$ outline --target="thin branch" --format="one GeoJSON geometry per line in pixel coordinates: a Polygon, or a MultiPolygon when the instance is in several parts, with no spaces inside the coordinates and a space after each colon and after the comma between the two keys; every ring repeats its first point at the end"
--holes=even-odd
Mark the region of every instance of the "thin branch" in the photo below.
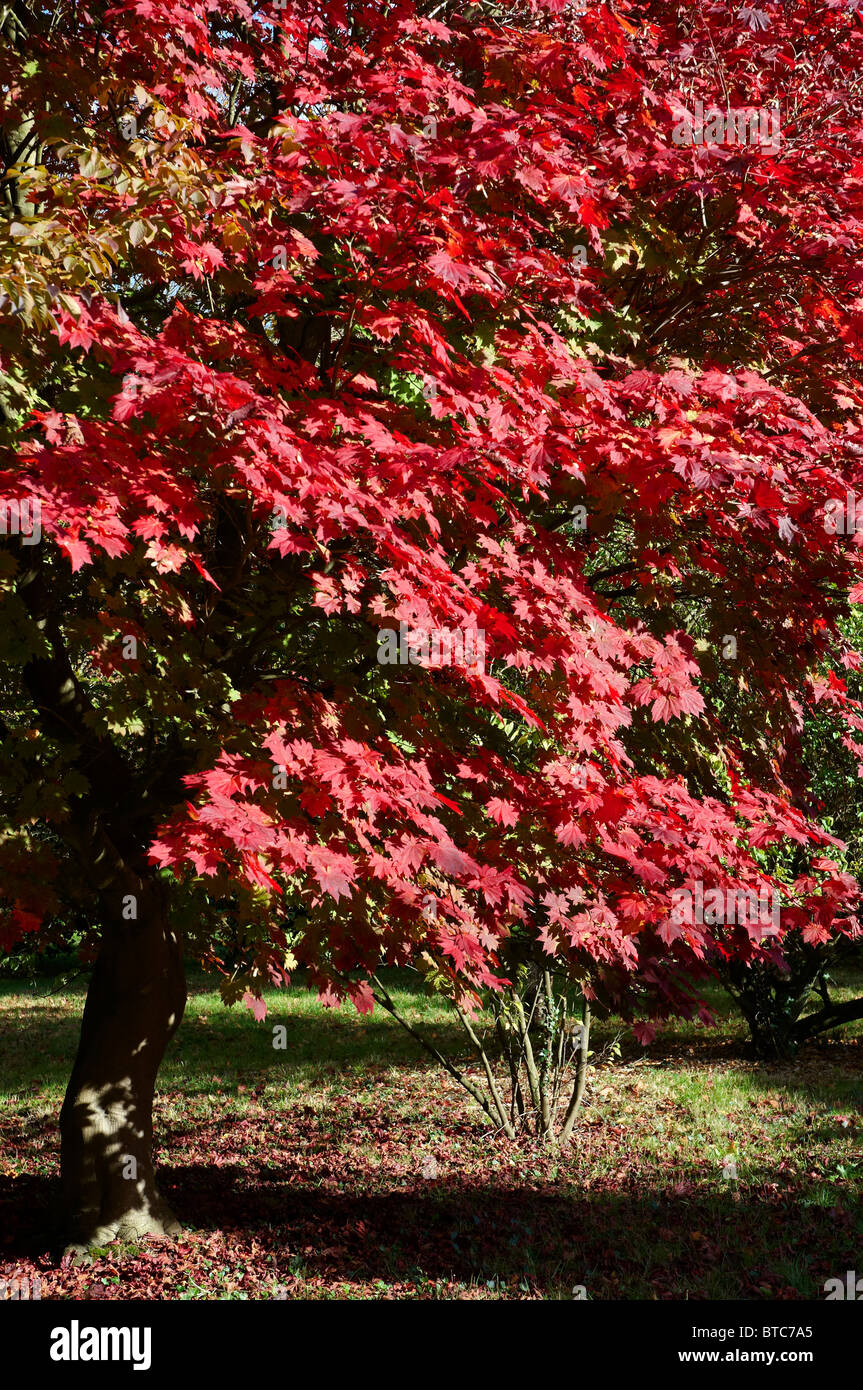
{"type": "Polygon", "coordinates": [[[373,990],[373,997],[447,1072],[467,1091],[493,1123],[495,1119],[487,1102],[479,1089],[454,1067],[448,1059],[400,1014],[385,987],[378,977],[374,975],[370,977],[379,994],[373,990]]]}
{"type": "Polygon", "coordinates": [[[569,1142],[577,1115],[581,1105],[586,1084],[588,1066],[591,1013],[589,1001],[584,997],[582,1016],[582,1030],[580,1042],[579,1061],[575,1084],[561,1132],[560,1141],[563,1145],[569,1142]]]}

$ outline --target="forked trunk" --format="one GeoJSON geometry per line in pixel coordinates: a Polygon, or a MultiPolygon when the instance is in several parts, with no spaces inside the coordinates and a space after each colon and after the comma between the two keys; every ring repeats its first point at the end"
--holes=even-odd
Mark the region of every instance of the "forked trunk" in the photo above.
{"type": "Polygon", "coordinates": [[[71,1240],[78,1247],[153,1234],[176,1234],[179,1224],[156,1190],[152,1156],[152,1110],[156,1077],[168,1043],[178,1027],[185,1009],[186,993],[181,940],[169,924],[162,885],[149,883],[126,910],[136,918],[108,927],[88,990],[77,1055],[60,1116],[62,1194],[71,1240]]]}

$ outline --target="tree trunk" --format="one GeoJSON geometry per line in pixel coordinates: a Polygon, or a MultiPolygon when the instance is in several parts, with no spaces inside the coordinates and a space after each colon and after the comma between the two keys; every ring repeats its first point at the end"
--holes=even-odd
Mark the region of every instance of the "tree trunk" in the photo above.
{"type": "Polygon", "coordinates": [[[163,885],[152,881],[141,884],[138,894],[123,899],[125,913],[135,917],[108,925],[87,995],[78,1050],[60,1117],[62,1197],[71,1240],[76,1248],[151,1234],[177,1234],[180,1225],[156,1190],[152,1156],[152,1110],[156,1077],[167,1046],[179,1025],[187,1000],[180,934],[169,926],[163,885]]]}

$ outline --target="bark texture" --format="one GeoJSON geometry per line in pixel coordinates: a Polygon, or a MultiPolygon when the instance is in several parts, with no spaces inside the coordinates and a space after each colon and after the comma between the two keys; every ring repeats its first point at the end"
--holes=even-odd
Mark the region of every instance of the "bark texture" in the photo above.
{"type": "Polygon", "coordinates": [[[186,994],[181,940],[170,924],[160,883],[144,886],[124,908],[136,918],[108,925],[87,995],[78,1050],[60,1117],[62,1196],[74,1248],[152,1234],[177,1234],[180,1225],[156,1189],[152,1153],[154,1088],[163,1055],[183,1016],[186,994]]]}

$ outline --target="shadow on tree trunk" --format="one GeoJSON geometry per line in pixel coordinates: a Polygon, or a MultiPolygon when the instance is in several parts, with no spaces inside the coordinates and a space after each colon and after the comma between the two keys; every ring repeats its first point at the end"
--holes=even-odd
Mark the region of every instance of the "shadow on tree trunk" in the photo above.
{"type": "Polygon", "coordinates": [[[157,1191],[152,1156],[153,1123],[152,1116],[155,1081],[166,1049],[182,1018],[187,998],[181,940],[168,921],[163,885],[150,883],[136,900],[137,919],[107,929],[88,991],[77,1054],[60,1116],[62,1210],[67,1236],[75,1249],[119,1239],[179,1233],[179,1224],[157,1191]]]}

